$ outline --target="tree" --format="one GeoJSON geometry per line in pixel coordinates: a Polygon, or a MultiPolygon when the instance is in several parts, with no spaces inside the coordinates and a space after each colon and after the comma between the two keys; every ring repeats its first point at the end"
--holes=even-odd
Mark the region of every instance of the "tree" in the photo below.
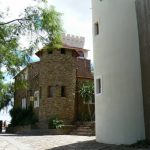
{"type": "Polygon", "coordinates": [[[0,95],[0,110],[3,108],[8,106],[9,105],[14,94],[14,88],[13,84],[9,83],[10,84],[3,84],[1,81],[0,86],[0,92],[1,90],[0,95]]]}
{"type": "Polygon", "coordinates": [[[12,20],[10,20],[6,22],[3,20],[7,20],[7,15],[5,15],[9,12],[0,12],[0,67],[0,87],[1,85],[0,92],[0,109],[1,109],[4,103],[4,98],[6,102],[8,100],[6,96],[5,96],[9,88],[9,84],[5,84],[4,81],[6,74],[13,76],[14,76],[20,71],[21,67],[27,65],[30,60],[30,57],[34,51],[40,49],[41,46],[47,48],[47,49],[52,48],[57,48],[61,46],[61,35],[63,31],[61,24],[61,14],[56,11],[54,7],[48,7],[46,0],[42,0],[38,5],[26,8],[19,17],[12,20]],[[21,41],[22,37],[26,37],[26,45],[22,45],[21,41]],[[41,7],[41,3],[45,3],[45,7],[41,7]],[[5,72],[3,71],[5,68],[5,72]]]}
{"type": "Polygon", "coordinates": [[[81,96],[82,97],[84,102],[87,103],[88,107],[89,115],[92,122],[92,115],[90,107],[90,102],[91,104],[93,97],[94,99],[94,85],[92,81],[88,81],[84,83],[83,83],[80,88],[79,92],[81,96]]]}

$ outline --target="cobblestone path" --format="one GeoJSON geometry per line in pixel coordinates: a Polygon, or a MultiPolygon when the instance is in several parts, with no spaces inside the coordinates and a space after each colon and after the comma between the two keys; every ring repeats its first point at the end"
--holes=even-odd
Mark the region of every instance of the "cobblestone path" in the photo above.
{"type": "MultiPolygon", "coordinates": [[[[52,135],[36,136],[18,135],[4,134],[0,134],[0,150],[138,150],[136,149],[132,149],[119,146],[105,144],[97,143],[94,136],[88,137],[90,136],[82,136],[64,135],[52,135]]],[[[140,150],[145,150],[143,149],[137,149],[140,150]]]]}

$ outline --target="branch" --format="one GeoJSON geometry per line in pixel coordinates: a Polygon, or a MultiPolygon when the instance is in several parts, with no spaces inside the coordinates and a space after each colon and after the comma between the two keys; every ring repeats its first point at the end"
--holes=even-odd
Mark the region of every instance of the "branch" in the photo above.
{"type": "Polygon", "coordinates": [[[19,18],[21,19],[15,19],[4,23],[0,23],[0,26],[12,23],[18,21],[20,24],[20,21],[24,21],[29,20],[31,19],[23,18],[19,18]]]}

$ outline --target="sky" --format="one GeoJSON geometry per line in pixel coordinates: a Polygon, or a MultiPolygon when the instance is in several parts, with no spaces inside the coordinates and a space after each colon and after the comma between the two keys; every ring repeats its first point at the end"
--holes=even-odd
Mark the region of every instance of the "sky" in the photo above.
{"type": "MultiPolygon", "coordinates": [[[[55,7],[57,11],[62,13],[63,14],[62,18],[63,26],[65,33],[70,34],[81,36],[85,37],[85,44],[84,48],[91,50],[89,53],[89,59],[93,60],[92,47],[92,17],[91,0],[48,0],[49,4],[55,6],[55,7]]],[[[11,14],[7,20],[9,21],[10,20],[18,17],[18,13],[19,14],[23,11],[26,6],[33,5],[33,0],[0,0],[0,10],[6,10],[8,7],[10,10],[10,14],[11,14]]]]}
{"type": "MultiPolygon", "coordinates": [[[[57,11],[62,13],[62,21],[64,30],[66,34],[70,34],[74,35],[81,36],[85,37],[85,44],[84,48],[89,49],[89,60],[90,58],[93,62],[93,56],[92,47],[93,49],[92,40],[92,17],[91,0],[48,0],[49,4],[55,6],[55,7],[57,11]]],[[[8,7],[10,12],[10,14],[8,18],[7,16],[7,21],[18,18],[18,16],[24,9],[27,6],[33,5],[33,1],[31,0],[0,0],[0,9],[1,11],[5,11],[8,7]]],[[[10,120],[10,117],[9,117],[7,112],[6,111],[2,111],[0,114],[0,121],[1,119],[6,120],[10,120]]]]}

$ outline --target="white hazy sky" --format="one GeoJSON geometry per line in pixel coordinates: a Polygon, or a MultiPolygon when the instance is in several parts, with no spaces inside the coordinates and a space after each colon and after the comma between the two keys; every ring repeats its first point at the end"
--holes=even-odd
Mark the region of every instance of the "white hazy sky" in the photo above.
{"type": "MultiPolygon", "coordinates": [[[[85,44],[84,48],[85,48],[90,50],[89,55],[89,59],[93,60],[92,45],[92,17],[91,0],[48,0],[49,4],[55,6],[57,11],[63,13],[62,20],[64,29],[67,34],[71,34],[85,37],[85,44]]],[[[8,8],[10,9],[10,13],[9,17],[7,17],[8,22],[9,20],[17,18],[19,13],[20,14],[23,11],[26,6],[28,6],[32,5],[33,0],[0,0],[0,11],[4,11],[8,8]]],[[[1,119],[6,120],[10,120],[10,118],[6,112],[2,113],[1,111],[0,116],[0,121],[1,119]]]]}
{"type": "MultiPolygon", "coordinates": [[[[89,52],[89,59],[93,59],[92,48],[92,20],[91,0],[48,0],[49,4],[55,6],[57,11],[63,13],[62,20],[64,29],[66,33],[85,37],[85,44],[84,48],[91,50],[91,52],[89,52]]],[[[22,12],[26,6],[29,6],[33,4],[33,0],[0,0],[0,10],[6,10],[6,8],[10,8],[11,15],[10,16],[7,20],[10,20],[16,18],[20,12],[22,12]]]]}

